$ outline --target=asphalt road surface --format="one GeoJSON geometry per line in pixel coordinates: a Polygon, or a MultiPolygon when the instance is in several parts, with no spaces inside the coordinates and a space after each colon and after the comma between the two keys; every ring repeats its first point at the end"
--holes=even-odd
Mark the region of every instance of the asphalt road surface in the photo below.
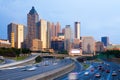
{"type": "MultiPolygon", "coordinates": [[[[76,80],[120,80],[120,74],[119,70],[120,68],[120,64],[115,63],[111,62],[104,61],[103,63],[98,63],[96,62],[91,64],[91,67],[89,69],[82,71],[81,70],[81,66],[77,63],[76,62],[76,67],[74,71],[73,71],[70,73],[76,72],[78,76],[77,78],[79,78],[76,80]],[[97,77],[94,75],[99,74],[100,74],[100,77],[97,77]],[[90,73],[87,75],[85,75],[85,71],[86,72],[90,73]],[[114,71],[116,74],[115,76],[111,75],[113,74],[114,71]],[[108,73],[105,71],[107,70],[111,71],[108,73]],[[99,69],[100,65],[102,68],[103,69],[99,69]]],[[[66,74],[66,75],[56,79],[54,80],[70,80],[68,77],[69,74],[66,74]]]]}
{"type": "MultiPolygon", "coordinates": [[[[23,71],[22,68],[9,69],[5,69],[0,71],[0,80],[21,80],[25,78],[31,77],[35,75],[43,73],[49,71],[59,68],[61,68],[61,67],[69,64],[73,61],[69,59],[64,59],[66,60],[55,61],[57,62],[54,62],[58,64],[52,64],[54,63],[50,61],[48,65],[47,66],[43,65],[43,64],[42,62],[38,68],[37,66],[37,69],[33,71],[23,71]]],[[[34,64],[33,66],[35,66],[34,64]]]]}

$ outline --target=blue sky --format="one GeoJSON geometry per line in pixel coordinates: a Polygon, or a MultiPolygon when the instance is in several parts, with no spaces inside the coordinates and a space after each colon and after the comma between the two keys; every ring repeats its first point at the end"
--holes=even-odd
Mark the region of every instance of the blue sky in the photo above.
{"type": "Polygon", "coordinates": [[[101,40],[99,39],[103,36],[109,36],[110,38],[110,42],[114,44],[120,44],[120,5],[120,0],[0,0],[0,38],[2,38],[6,39],[7,37],[7,25],[11,22],[27,25],[27,14],[33,5],[37,11],[40,17],[41,18],[56,23],[58,20],[61,24],[61,27],[65,27],[65,25],[71,25],[72,28],[74,28],[74,22],[76,21],[80,21],[81,23],[81,35],[84,36],[92,36],[96,39],[94,40],[101,40]]]}

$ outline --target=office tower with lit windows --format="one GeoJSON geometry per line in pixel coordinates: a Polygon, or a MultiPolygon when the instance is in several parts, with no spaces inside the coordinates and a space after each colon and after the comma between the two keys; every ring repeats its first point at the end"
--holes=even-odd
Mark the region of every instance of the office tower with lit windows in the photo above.
{"type": "Polygon", "coordinates": [[[24,40],[24,26],[20,24],[10,23],[8,26],[8,38],[11,43],[11,47],[21,48],[21,45],[24,40]]]}
{"type": "Polygon", "coordinates": [[[38,24],[38,30],[39,30],[38,34],[38,38],[42,41],[42,48],[47,48],[47,21],[42,19],[38,22],[37,26],[38,24]]]}
{"type": "Polygon", "coordinates": [[[28,29],[27,40],[27,47],[30,49],[32,46],[32,40],[38,38],[38,33],[37,29],[38,31],[37,27],[37,23],[39,20],[39,16],[37,12],[33,6],[32,8],[27,15],[27,25],[28,29]]]}
{"type": "Polygon", "coordinates": [[[80,22],[75,22],[75,37],[76,39],[80,39],[80,22]]]}

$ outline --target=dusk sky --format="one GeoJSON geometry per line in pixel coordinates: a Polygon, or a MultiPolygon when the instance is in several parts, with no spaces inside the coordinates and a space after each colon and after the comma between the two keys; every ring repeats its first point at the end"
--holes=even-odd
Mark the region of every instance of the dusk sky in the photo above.
{"type": "Polygon", "coordinates": [[[110,38],[110,42],[114,44],[120,44],[120,0],[0,0],[0,39],[7,39],[7,25],[11,22],[17,23],[20,24],[24,24],[26,27],[27,21],[27,14],[32,7],[33,6],[34,6],[39,15],[39,17],[48,21],[56,23],[57,21],[60,22],[62,28],[66,26],[64,25],[71,25],[72,29],[74,29],[74,22],[76,21],[80,21],[81,23],[81,36],[92,36],[96,39],[94,40],[100,40],[102,36],[107,36],[110,38]]]}

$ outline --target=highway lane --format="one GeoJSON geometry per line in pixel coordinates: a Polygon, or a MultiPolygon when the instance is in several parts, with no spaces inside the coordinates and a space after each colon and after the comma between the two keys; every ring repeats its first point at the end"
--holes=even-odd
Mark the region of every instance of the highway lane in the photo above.
{"type": "MultiPolygon", "coordinates": [[[[120,72],[118,72],[119,67],[118,67],[118,64],[115,65],[113,62],[107,62],[107,64],[109,64],[109,66],[106,66],[106,64],[95,64],[94,66],[96,65],[101,65],[105,70],[109,69],[110,70],[110,73],[106,73],[106,71],[99,70],[98,68],[94,70],[94,73],[92,75],[91,74],[89,76],[87,76],[88,78],[85,78],[86,76],[81,76],[81,75],[80,76],[81,76],[81,79],[80,80],[89,80],[90,79],[90,80],[120,80],[119,77],[120,76],[120,72]],[[117,76],[115,76],[114,77],[112,76],[113,71],[116,71],[117,72],[117,76]],[[96,73],[99,73],[102,76],[98,78],[98,77],[95,76],[96,73]]],[[[91,73],[92,73],[92,72],[91,73]]]]}
{"type": "Polygon", "coordinates": [[[0,79],[1,80],[19,80],[29,77],[39,74],[49,71],[59,68],[61,68],[61,67],[71,63],[72,61],[68,59],[64,60],[58,61],[56,65],[52,64],[49,64],[49,66],[45,66],[41,65],[41,66],[36,69],[38,70],[32,71],[22,71],[22,69],[18,68],[10,70],[4,70],[0,71],[0,76],[1,74],[0,79]]]}
{"type": "MultiPolygon", "coordinates": [[[[98,62],[92,63],[92,67],[86,70],[80,72],[80,70],[76,68],[76,71],[74,71],[78,73],[78,80],[120,80],[120,72],[118,71],[120,68],[119,64],[111,62],[106,62],[106,61],[103,63],[98,63],[100,62],[96,63],[98,62]],[[115,71],[117,74],[117,76],[112,76],[112,73],[115,71]],[[101,77],[98,77],[94,76],[98,73],[99,73],[101,77]],[[102,66],[102,70],[99,70],[99,67],[97,67],[101,65],[102,66]],[[89,75],[84,75],[85,72],[89,72],[89,75]],[[110,70],[110,73],[107,73],[106,70],[110,70]],[[94,71],[91,71],[91,69],[93,69],[94,67],[94,71]]],[[[69,74],[66,75],[67,77],[60,78],[57,80],[69,80],[68,77],[68,76],[69,74]]],[[[76,66],[78,66],[77,64],[76,66]]]]}
{"type": "MultiPolygon", "coordinates": [[[[75,66],[74,71],[73,69],[70,73],[74,72],[78,72],[78,73],[82,71],[83,69],[81,64],[77,61],[75,61],[75,66]]],[[[68,73],[64,75],[53,80],[68,80],[68,77],[69,73],[68,73]]]]}

